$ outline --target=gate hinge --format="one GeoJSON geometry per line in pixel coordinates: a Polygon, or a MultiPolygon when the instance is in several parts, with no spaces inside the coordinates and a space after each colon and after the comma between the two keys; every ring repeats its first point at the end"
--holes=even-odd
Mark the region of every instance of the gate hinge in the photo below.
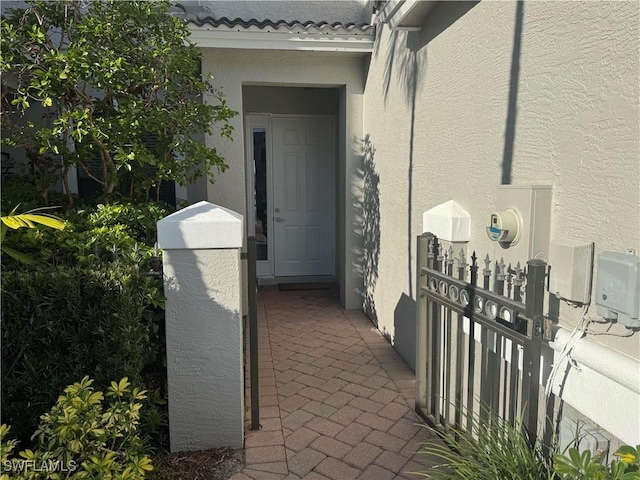
{"type": "Polygon", "coordinates": [[[248,257],[248,253],[246,252],[241,252],[240,257],[242,259],[247,259],[248,257]]]}
{"type": "Polygon", "coordinates": [[[544,321],[543,340],[548,341],[553,341],[553,328],[554,322],[550,319],[545,317],[544,321]]]}

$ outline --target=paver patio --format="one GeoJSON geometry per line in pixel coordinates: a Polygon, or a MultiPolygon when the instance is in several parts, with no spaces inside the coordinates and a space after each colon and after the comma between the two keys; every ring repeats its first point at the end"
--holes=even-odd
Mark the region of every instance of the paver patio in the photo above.
{"type": "MultiPolygon", "coordinates": [[[[429,437],[428,431],[416,425],[420,420],[414,412],[414,374],[362,312],[341,310],[334,290],[280,291],[274,286],[261,289],[258,297],[260,413],[261,431],[247,431],[245,442],[246,466],[242,472],[233,476],[232,480],[269,480],[273,479],[338,480],[362,479],[375,480],[420,478],[409,473],[422,469],[414,455],[421,443],[429,437]]],[[[249,386],[247,381],[246,399],[249,403],[249,386]]]]}

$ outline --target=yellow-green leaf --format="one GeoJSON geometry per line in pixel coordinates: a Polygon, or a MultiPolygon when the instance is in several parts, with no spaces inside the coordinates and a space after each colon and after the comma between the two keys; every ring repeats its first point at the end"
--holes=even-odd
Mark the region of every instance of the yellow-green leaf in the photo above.
{"type": "Polygon", "coordinates": [[[36,454],[31,450],[30,449],[26,449],[26,450],[20,452],[19,455],[24,458],[28,460],[34,459],[36,458],[36,454]]]}
{"type": "Polygon", "coordinates": [[[16,214],[15,209],[8,215],[1,217],[1,221],[11,229],[28,228],[35,228],[35,224],[39,224],[60,230],[64,229],[66,225],[65,221],[55,216],[44,213],[35,213],[42,209],[37,209],[21,214],[16,214]]]}
{"type": "Polygon", "coordinates": [[[90,404],[94,404],[98,403],[103,400],[103,396],[102,392],[94,392],[89,396],[88,403],[90,404]]]}
{"type": "Polygon", "coordinates": [[[18,261],[25,264],[30,264],[34,263],[34,259],[31,257],[8,246],[2,245],[1,251],[6,254],[18,261]]]}

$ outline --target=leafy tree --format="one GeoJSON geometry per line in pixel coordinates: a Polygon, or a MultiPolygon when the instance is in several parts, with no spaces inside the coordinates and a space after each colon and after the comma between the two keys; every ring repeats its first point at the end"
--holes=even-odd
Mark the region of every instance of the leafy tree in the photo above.
{"type": "MultiPolygon", "coordinates": [[[[216,172],[224,171],[228,167],[217,152],[194,139],[195,134],[212,132],[214,127],[224,137],[231,139],[232,128],[227,121],[237,114],[228,107],[222,94],[200,72],[200,52],[190,40],[187,24],[170,14],[169,1],[55,1],[33,0],[23,9],[12,9],[1,22],[2,120],[5,144],[24,148],[33,169],[39,174],[41,191],[44,200],[55,176],[50,173],[59,166],[68,193],[68,177],[70,167],[77,167],[100,184],[105,198],[119,194],[143,200],[153,186],[157,188],[162,180],[173,180],[185,185],[206,174],[211,182],[216,172]],[[37,104],[43,112],[42,118],[35,120],[25,113],[37,104]],[[100,169],[92,168],[97,159],[100,169]]],[[[70,206],[74,201],[69,193],[68,200],[70,206]]]]}

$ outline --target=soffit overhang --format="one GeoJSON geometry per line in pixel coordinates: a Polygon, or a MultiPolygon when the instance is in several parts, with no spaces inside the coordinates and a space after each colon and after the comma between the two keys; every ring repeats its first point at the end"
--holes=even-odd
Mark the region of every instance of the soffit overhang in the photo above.
{"type": "Polygon", "coordinates": [[[419,31],[436,2],[435,0],[388,0],[382,7],[378,13],[378,18],[384,23],[388,24],[391,30],[400,30],[419,31]]]}

